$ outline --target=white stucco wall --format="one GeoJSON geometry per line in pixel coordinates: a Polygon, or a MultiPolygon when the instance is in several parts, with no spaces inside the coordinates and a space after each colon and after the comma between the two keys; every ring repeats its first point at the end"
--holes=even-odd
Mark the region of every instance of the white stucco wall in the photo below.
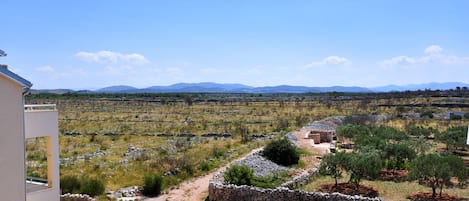
{"type": "Polygon", "coordinates": [[[23,119],[24,115],[23,99],[22,90],[22,86],[0,75],[0,190],[1,200],[10,201],[23,201],[26,199],[25,195],[25,152],[23,119]]]}
{"type": "Polygon", "coordinates": [[[26,138],[46,137],[50,140],[47,144],[48,160],[48,168],[50,168],[48,172],[48,179],[50,188],[40,191],[27,193],[27,201],[60,201],[60,188],[59,183],[60,179],[59,170],[59,155],[58,132],[58,111],[54,110],[42,111],[44,110],[33,110],[31,111],[25,111],[25,132],[26,138]]]}

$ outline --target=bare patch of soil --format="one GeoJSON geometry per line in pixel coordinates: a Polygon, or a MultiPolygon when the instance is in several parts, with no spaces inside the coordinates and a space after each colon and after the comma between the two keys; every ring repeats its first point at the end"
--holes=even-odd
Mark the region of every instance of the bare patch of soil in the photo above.
{"type": "Polygon", "coordinates": [[[442,194],[441,198],[438,194],[435,198],[432,197],[432,193],[426,192],[418,192],[411,194],[412,195],[408,197],[411,201],[437,201],[435,200],[442,201],[465,201],[469,200],[465,198],[461,198],[454,196],[453,196],[446,194],[442,194]]]}
{"type": "Polygon", "coordinates": [[[395,181],[397,182],[406,180],[408,175],[408,170],[390,170],[384,169],[380,171],[380,176],[378,177],[382,180],[387,181],[395,181]]]}
{"type": "Polygon", "coordinates": [[[336,187],[334,183],[329,183],[325,184],[321,184],[318,191],[330,193],[337,192],[348,195],[359,195],[367,197],[378,197],[379,195],[378,191],[370,187],[365,186],[361,185],[357,186],[355,184],[349,183],[339,183],[336,187]]]}

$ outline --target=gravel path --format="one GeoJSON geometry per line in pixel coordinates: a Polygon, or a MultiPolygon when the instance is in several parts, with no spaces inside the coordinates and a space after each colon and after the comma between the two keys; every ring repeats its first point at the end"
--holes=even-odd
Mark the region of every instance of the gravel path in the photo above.
{"type": "Polygon", "coordinates": [[[216,173],[225,169],[230,165],[235,162],[244,159],[252,153],[257,152],[261,150],[261,148],[254,150],[240,158],[237,159],[230,163],[225,166],[218,169],[209,174],[186,181],[182,183],[176,188],[172,189],[161,195],[157,197],[153,198],[147,198],[143,200],[147,201],[189,201],[204,200],[208,195],[208,191],[209,181],[216,173]]]}

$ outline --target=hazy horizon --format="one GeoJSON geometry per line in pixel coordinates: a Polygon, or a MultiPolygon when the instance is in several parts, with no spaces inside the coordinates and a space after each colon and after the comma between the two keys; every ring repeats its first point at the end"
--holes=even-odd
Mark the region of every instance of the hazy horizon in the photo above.
{"type": "Polygon", "coordinates": [[[185,83],[213,82],[220,83],[238,83],[256,87],[284,85],[328,87],[326,86],[354,86],[371,88],[380,86],[451,82],[469,83],[469,27],[467,22],[469,2],[461,0],[448,2],[434,1],[413,1],[409,2],[383,1],[272,2],[264,0],[246,1],[193,1],[141,1],[137,2],[93,1],[86,0],[78,2],[49,1],[24,3],[15,1],[3,2],[2,36],[0,40],[0,46],[9,56],[0,58],[0,63],[8,64],[11,70],[31,81],[36,89],[96,89],[117,85],[127,85],[139,88],[185,83]]]}
{"type": "MultiPolygon", "coordinates": [[[[241,83],[229,83],[207,82],[199,82],[195,83],[183,82],[177,82],[179,83],[174,83],[166,85],[155,85],[139,87],[134,86],[125,84],[120,84],[105,86],[100,86],[89,88],[38,88],[33,85],[32,89],[35,90],[71,90],[75,91],[88,90],[94,91],[104,89],[110,87],[117,87],[121,86],[126,87],[133,87],[137,89],[144,89],[152,87],[168,87],[173,85],[182,84],[192,84],[197,85],[195,84],[209,83],[226,85],[235,84],[244,85],[248,87],[252,87],[256,88],[263,87],[275,87],[282,86],[303,87],[316,87],[320,88],[335,87],[355,87],[367,89],[371,90],[376,88],[397,87],[404,87],[402,88],[417,86],[422,85],[437,84],[460,83],[463,85],[457,85],[461,87],[465,86],[469,86],[469,83],[457,82],[438,82],[420,83],[416,83],[401,85],[396,85],[392,84],[388,85],[373,86],[369,87],[359,86],[337,85],[317,86],[295,85],[280,84],[276,85],[254,86],[241,83]]],[[[425,88],[421,88],[422,90],[425,88]]]]}

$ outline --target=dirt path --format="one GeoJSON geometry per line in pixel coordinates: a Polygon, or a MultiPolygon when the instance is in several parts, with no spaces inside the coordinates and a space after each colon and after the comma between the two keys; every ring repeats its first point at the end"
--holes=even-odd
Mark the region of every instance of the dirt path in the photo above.
{"type": "Polygon", "coordinates": [[[253,150],[249,153],[239,158],[234,160],[228,164],[204,176],[198,177],[182,183],[177,187],[173,189],[168,190],[165,194],[160,195],[159,197],[143,199],[146,201],[190,201],[203,200],[207,197],[208,193],[209,180],[218,172],[226,168],[231,164],[236,161],[242,160],[248,155],[261,149],[262,148],[258,148],[253,150]]]}

